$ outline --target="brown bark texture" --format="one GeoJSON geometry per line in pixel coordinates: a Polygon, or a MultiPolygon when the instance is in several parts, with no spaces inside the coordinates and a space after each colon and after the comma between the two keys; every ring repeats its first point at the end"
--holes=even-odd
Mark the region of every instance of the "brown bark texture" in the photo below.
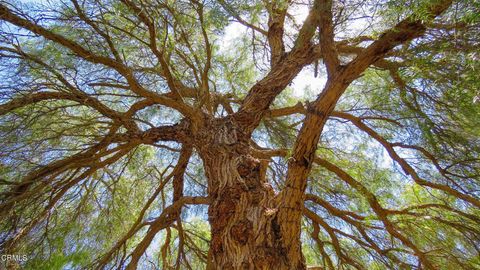
{"type": "Polygon", "coordinates": [[[204,164],[208,181],[208,194],[211,199],[208,212],[212,236],[207,269],[305,269],[304,259],[300,251],[300,240],[298,235],[282,234],[280,227],[281,221],[277,215],[279,202],[273,189],[266,178],[266,161],[251,156],[247,138],[230,119],[218,120],[214,119],[208,124],[208,128],[203,131],[199,131],[202,143],[198,145],[204,164]],[[298,257],[290,257],[291,253],[297,253],[298,257]]]}

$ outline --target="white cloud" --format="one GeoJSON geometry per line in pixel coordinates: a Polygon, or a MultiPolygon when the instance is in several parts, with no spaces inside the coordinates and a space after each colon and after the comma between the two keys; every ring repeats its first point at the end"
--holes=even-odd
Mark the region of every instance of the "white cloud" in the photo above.
{"type": "Polygon", "coordinates": [[[293,79],[292,85],[294,97],[295,96],[300,98],[305,96],[306,93],[305,90],[308,89],[312,92],[310,93],[318,94],[321,92],[326,82],[327,78],[321,74],[316,79],[311,69],[304,68],[294,80],[293,79]]]}
{"type": "Polygon", "coordinates": [[[222,53],[235,48],[235,44],[239,43],[238,42],[239,37],[240,38],[246,33],[247,29],[245,26],[237,22],[232,22],[226,27],[224,31],[224,35],[220,38],[220,52],[222,53]]]}

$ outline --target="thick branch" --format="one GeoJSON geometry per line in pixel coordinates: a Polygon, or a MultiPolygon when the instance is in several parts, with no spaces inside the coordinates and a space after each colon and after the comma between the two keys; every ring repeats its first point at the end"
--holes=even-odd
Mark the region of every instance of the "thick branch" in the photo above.
{"type": "Polygon", "coordinates": [[[334,32],[332,20],[332,0],[322,0],[320,7],[320,20],[319,24],[320,36],[320,43],[322,54],[322,56],[326,66],[328,75],[329,77],[333,75],[336,71],[339,66],[338,54],[335,47],[334,38],[334,32]]]}
{"type": "Polygon", "coordinates": [[[306,65],[312,63],[315,58],[312,58],[312,55],[317,55],[320,53],[314,50],[312,46],[308,46],[305,48],[288,53],[278,64],[274,66],[268,74],[261,80],[256,83],[250,90],[248,94],[243,101],[241,106],[238,112],[233,115],[239,125],[248,136],[257,127],[268,108],[278,94],[282,92],[301,70],[306,65]]]}
{"type": "Polygon", "coordinates": [[[271,56],[270,63],[272,68],[275,65],[280,61],[283,56],[285,52],[285,47],[283,39],[284,31],[284,25],[286,13],[287,12],[286,7],[276,7],[276,4],[272,4],[272,7],[269,13],[267,38],[270,48],[271,56]]]}

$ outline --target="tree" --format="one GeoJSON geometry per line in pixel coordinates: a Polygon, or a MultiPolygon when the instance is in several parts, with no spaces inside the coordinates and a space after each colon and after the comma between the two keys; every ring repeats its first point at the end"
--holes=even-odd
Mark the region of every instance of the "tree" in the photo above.
{"type": "Polygon", "coordinates": [[[263,269],[329,269],[480,269],[480,163],[479,50],[480,7],[477,1],[425,0],[273,1],[54,0],[35,2],[0,1],[1,102],[0,106],[1,254],[30,254],[28,262],[11,262],[12,267],[56,269],[66,268],[263,269]],[[307,90],[302,98],[292,94],[291,84],[300,73],[305,78],[322,77],[326,83],[307,90]],[[234,26],[243,31],[231,48],[224,44],[224,31],[234,26]]]}

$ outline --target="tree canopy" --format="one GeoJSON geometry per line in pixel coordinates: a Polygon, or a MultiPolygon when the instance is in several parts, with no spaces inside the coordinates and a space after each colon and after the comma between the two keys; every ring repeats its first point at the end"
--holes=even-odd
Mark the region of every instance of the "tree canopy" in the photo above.
{"type": "MultiPolygon", "coordinates": [[[[205,269],[222,245],[214,237],[222,211],[222,187],[232,185],[215,173],[224,169],[229,176],[228,163],[215,163],[213,156],[224,151],[236,154],[234,176],[247,182],[253,170],[261,178],[262,190],[249,187],[249,201],[259,194],[273,202],[261,202],[263,216],[272,216],[284,242],[289,230],[301,240],[301,260],[314,269],[480,269],[480,49],[480,2],[469,0],[240,0],[236,1],[182,0],[79,0],[0,1],[0,254],[29,254],[26,262],[14,262],[8,267],[27,269],[205,269]],[[316,82],[300,90],[298,80],[316,82]]],[[[245,221],[242,226],[229,226],[231,235],[251,237],[247,231],[259,224],[245,221]]]]}

